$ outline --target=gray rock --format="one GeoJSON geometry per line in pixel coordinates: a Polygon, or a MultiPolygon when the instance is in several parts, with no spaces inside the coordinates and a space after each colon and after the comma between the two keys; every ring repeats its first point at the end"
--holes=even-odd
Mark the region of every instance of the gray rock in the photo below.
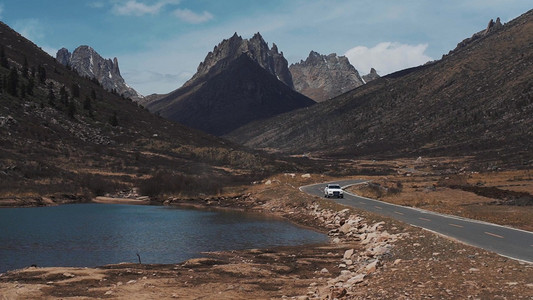
{"type": "Polygon", "coordinates": [[[498,17],[495,22],[492,18],[485,29],[473,34],[470,38],[467,38],[460,42],[455,49],[451,51],[448,55],[452,54],[471,43],[492,33],[497,31],[505,26],[501,23],[501,21],[499,17],[498,17]]]}
{"type": "Polygon", "coordinates": [[[347,260],[351,258],[354,253],[355,250],[353,249],[348,249],[350,250],[346,250],[343,257],[347,260]]]}
{"type": "Polygon", "coordinates": [[[265,42],[260,33],[256,33],[251,39],[244,39],[235,33],[232,37],[223,41],[214,47],[213,51],[209,52],[204,61],[198,66],[196,74],[188,81],[183,86],[193,85],[197,80],[207,75],[216,64],[222,67],[219,62],[229,62],[238,58],[242,53],[246,54],[266,70],[277,77],[281,81],[294,90],[294,85],[289,70],[287,61],[284,57],[282,52],[278,52],[278,48],[274,43],[269,50],[268,44],[265,42]]]}
{"type": "Polygon", "coordinates": [[[62,64],[68,66],[77,71],[79,75],[98,80],[104,89],[110,91],[114,91],[120,95],[135,100],[143,99],[143,96],[126,84],[120,73],[117,57],[112,60],[103,58],[91,47],[85,45],[77,47],[72,54],[67,49],[63,48],[58,51],[56,55],[56,60],[62,64]]]}
{"type": "Polygon", "coordinates": [[[371,68],[370,73],[362,76],[362,80],[363,79],[365,83],[368,83],[381,77],[377,74],[377,71],[373,68],[371,68]]]}
{"type": "Polygon", "coordinates": [[[324,101],[330,99],[364,84],[357,70],[353,67],[345,56],[338,56],[334,53],[327,55],[322,55],[316,52],[311,51],[307,59],[296,64],[292,64],[289,68],[294,84],[295,90],[318,102],[324,101]]]}

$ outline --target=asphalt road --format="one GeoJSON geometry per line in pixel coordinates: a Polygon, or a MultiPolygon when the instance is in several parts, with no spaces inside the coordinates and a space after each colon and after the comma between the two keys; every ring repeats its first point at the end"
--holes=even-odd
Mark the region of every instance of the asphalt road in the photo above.
{"type": "MultiPolygon", "coordinates": [[[[419,209],[391,204],[376,200],[362,197],[346,192],[343,199],[333,199],[338,203],[368,211],[402,221],[406,223],[445,235],[467,244],[491,251],[510,258],[527,262],[533,263],[533,232],[515,229],[494,224],[448,215],[441,214],[419,209]]],[[[302,191],[315,196],[324,197],[324,189],[326,183],[318,184],[300,187],[302,191]]],[[[338,183],[344,188],[348,186],[364,182],[363,180],[345,180],[328,183],[338,183]]]]}

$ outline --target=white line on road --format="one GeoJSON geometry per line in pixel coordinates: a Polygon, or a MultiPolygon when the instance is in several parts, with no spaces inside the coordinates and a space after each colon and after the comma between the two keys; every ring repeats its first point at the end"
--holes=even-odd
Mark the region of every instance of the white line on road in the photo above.
{"type": "Polygon", "coordinates": [[[503,236],[488,232],[484,232],[485,234],[499,238],[503,238],[501,239],[505,238],[503,236]]]}
{"type": "Polygon", "coordinates": [[[465,227],[457,224],[456,224],[451,223],[448,225],[460,228],[461,228],[465,227]]]}
{"type": "Polygon", "coordinates": [[[404,214],[400,212],[395,211],[393,212],[400,215],[404,215],[404,214]]]}
{"type": "Polygon", "coordinates": [[[381,210],[382,209],[384,208],[377,206],[373,206],[376,208],[381,210]]]}
{"type": "Polygon", "coordinates": [[[421,218],[421,217],[418,219],[426,221],[430,221],[432,220],[425,218],[421,218]]]}

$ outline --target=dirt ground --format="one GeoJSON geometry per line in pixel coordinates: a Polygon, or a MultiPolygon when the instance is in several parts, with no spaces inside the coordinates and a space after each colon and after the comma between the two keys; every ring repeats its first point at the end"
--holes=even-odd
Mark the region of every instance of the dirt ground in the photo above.
{"type": "Polygon", "coordinates": [[[533,171],[528,169],[518,170],[478,172],[462,168],[451,169],[449,165],[445,168],[440,167],[441,163],[436,159],[419,159],[415,160],[391,163],[391,167],[395,170],[394,174],[383,176],[368,176],[364,178],[372,181],[367,184],[353,186],[349,190],[359,195],[392,203],[407,206],[416,207],[432,211],[474,219],[527,230],[533,231],[533,171]]]}
{"type": "MultiPolygon", "coordinates": [[[[187,205],[260,211],[289,219],[298,224],[314,228],[331,236],[329,244],[208,253],[204,257],[169,265],[118,264],[93,268],[46,268],[32,267],[0,274],[0,299],[80,299],[103,298],[132,299],[353,299],[533,299],[533,265],[509,259],[490,252],[466,245],[418,228],[414,228],[400,222],[354,209],[347,209],[330,201],[309,196],[299,191],[298,186],[334,179],[318,175],[282,174],[241,190],[237,194],[201,199],[183,199],[172,197],[158,200],[167,205],[187,205]],[[368,254],[369,248],[362,240],[366,233],[347,237],[339,234],[339,228],[324,222],[322,216],[331,211],[335,217],[341,211],[361,219],[366,224],[381,224],[381,231],[403,237],[390,243],[389,251],[374,257],[368,254]],[[349,273],[346,261],[346,251],[354,251],[353,261],[375,261],[373,269],[366,268],[366,273],[353,283],[350,290],[339,278],[349,273]]],[[[394,194],[380,194],[383,200],[463,215],[487,218],[509,213],[508,220],[499,222],[523,228],[533,228],[530,206],[511,207],[501,204],[488,204],[493,198],[483,199],[471,192],[442,185],[441,181],[453,179],[452,174],[439,174],[397,162],[386,167],[399,171],[392,175],[371,177],[381,187],[401,187],[401,191],[394,194]],[[474,214],[476,207],[480,209],[481,213],[474,214]]],[[[527,171],[514,171],[507,173],[467,174],[458,181],[475,185],[480,181],[485,186],[495,186],[500,189],[530,192],[531,182],[527,171]]],[[[361,187],[357,191],[370,193],[381,189],[361,187]]],[[[343,217],[338,225],[343,224],[349,217],[343,217]]]]}

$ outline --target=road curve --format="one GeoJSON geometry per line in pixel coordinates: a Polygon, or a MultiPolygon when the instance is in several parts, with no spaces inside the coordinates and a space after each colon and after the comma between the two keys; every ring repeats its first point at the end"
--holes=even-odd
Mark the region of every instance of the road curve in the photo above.
{"type": "MultiPolygon", "coordinates": [[[[388,203],[355,195],[345,191],[344,199],[333,199],[338,203],[376,213],[385,216],[453,238],[464,243],[494,252],[506,257],[530,263],[533,263],[533,232],[526,231],[474,220],[432,212],[420,209],[402,206],[388,203]]],[[[313,196],[324,197],[324,188],[326,183],[321,183],[301,187],[300,190],[313,196]]],[[[365,182],[364,180],[342,180],[328,183],[338,183],[344,188],[353,185],[365,182]]]]}

